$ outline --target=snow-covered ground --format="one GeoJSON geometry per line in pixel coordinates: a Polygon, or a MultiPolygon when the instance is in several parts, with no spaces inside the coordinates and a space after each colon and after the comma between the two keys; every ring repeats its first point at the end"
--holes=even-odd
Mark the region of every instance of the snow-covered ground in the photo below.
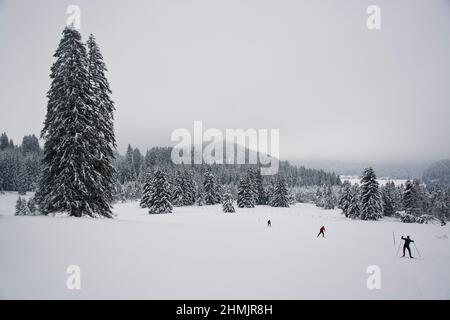
{"type": "MultiPolygon", "coordinates": [[[[380,185],[384,185],[388,182],[394,182],[394,185],[398,186],[403,185],[406,183],[407,179],[392,179],[388,177],[380,177],[376,180],[378,181],[380,185]]],[[[361,178],[360,176],[351,176],[341,175],[339,179],[343,182],[347,180],[348,181],[352,184],[356,184],[356,183],[360,184],[361,178]]]]}
{"type": "Polygon", "coordinates": [[[309,204],[298,204],[288,208],[272,208],[264,206],[253,209],[240,209],[234,214],[222,213],[220,206],[174,208],[173,214],[149,215],[134,202],[115,205],[114,211],[118,216],[114,219],[71,218],[65,217],[13,217],[13,207],[18,194],[0,195],[0,298],[46,298],[78,299],[82,298],[211,299],[450,299],[450,236],[449,226],[406,224],[391,220],[372,222],[347,220],[336,210],[323,210],[309,204]],[[399,236],[410,235],[416,242],[423,258],[414,260],[396,257],[399,236]],[[66,270],[69,265],[78,265],[81,269],[81,290],[69,290],[66,286],[67,276],[66,270]],[[377,264],[381,271],[381,290],[369,290],[366,284],[368,276],[367,267],[377,264]],[[326,238],[315,238],[322,224],[326,227],[326,238]],[[272,220],[272,229],[266,226],[267,219],[272,220]],[[393,245],[393,231],[398,241],[393,245]]]}

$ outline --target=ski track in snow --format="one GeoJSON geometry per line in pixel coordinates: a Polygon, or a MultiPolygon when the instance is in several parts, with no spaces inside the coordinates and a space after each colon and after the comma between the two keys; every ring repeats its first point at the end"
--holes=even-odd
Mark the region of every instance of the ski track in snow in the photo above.
{"type": "MultiPolygon", "coordinates": [[[[237,213],[223,213],[220,206],[187,207],[175,208],[172,214],[150,215],[135,202],[122,203],[114,205],[115,219],[100,219],[60,217],[13,217],[17,193],[0,194],[0,298],[81,299],[133,298],[138,299],[450,299],[450,253],[449,226],[405,224],[390,218],[375,222],[346,219],[338,210],[324,210],[309,204],[297,204],[289,208],[275,208],[260,206],[254,209],[237,209],[237,213]],[[395,257],[401,235],[410,235],[415,241],[422,256],[421,260],[395,257]],[[73,264],[81,266],[81,290],[68,290],[66,267],[73,264]],[[369,276],[366,272],[368,265],[378,265],[381,269],[381,290],[369,290],[365,284],[369,276]],[[316,237],[322,224],[326,229],[326,238],[316,237]],[[267,219],[272,220],[272,228],[267,227],[267,219]],[[396,244],[393,243],[392,232],[395,232],[396,244]]],[[[413,256],[418,254],[412,245],[413,256]]]]}

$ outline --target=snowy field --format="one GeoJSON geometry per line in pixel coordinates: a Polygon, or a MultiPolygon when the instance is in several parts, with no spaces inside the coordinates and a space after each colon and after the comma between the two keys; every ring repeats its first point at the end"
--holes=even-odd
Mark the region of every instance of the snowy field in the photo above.
{"type": "Polygon", "coordinates": [[[104,219],[53,217],[13,217],[13,209],[17,194],[8,193],[0,197],[0,298],[79,299],[135,298],[140,299],[450,299],[450,237],[449,226],[406,224],[391,220],[372,222],[346,220],[337,210],[323,210],[309,204],[298,204],[289,208],[259,207],[255,209],[240,209],[234,214],[223,214],[220,206],[188,207],[176,208],[172,214],[150,215],[135,202],[115,205],[114,211],[117,215],[117,219],[104,219]],[[396,257],[399,236],[409,234],[416,242],[423,258],[414,260],[396,257]],[[67,275],[66,268],[70,265],[78,265],[81,269],[81,290],[69,290],[66,286],[67,275]],[[381,290],[368,290],[366,283],[369,276],[366,272],[369,265],[378,265],[381,271],[381,290]],[[321,225],[326,227],[326,238],[315,238],[321,225]],[[267,218],[272,220],[272,229],[266,226],[267,218]],[[395,232],[397,244],[393,245],[393,232],[395,232]]]}

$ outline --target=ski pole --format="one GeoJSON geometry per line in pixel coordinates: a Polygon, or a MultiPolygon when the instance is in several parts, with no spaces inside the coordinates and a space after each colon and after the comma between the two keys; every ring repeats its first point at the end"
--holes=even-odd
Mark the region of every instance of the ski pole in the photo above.
{"type": "Polygon", "coordinates": [[[414,243],[416,242],[413,242],[417,252],[418,252],[420,259],[421,257],[421,255],[418,249],[416,244],[414,243]]]}
{"type": "Polygon", "coordinates": [[[400,241],[396,255],[398,258],[398,254],[401,246],[401,241],[400,241]]]}

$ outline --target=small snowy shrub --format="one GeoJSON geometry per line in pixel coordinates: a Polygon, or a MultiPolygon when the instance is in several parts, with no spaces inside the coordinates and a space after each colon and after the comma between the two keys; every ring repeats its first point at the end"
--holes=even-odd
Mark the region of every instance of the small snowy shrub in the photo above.
{"type": "Polygon", "coordinates": [[[15,215],[18,216],[23,216],[30,215],[30,211],[27,205],[27,201],[24,199],[20,197],[19,197],[16,203],[15,210],[15,215]]]}
{"type": "Polygon", "coordinates": [[[233,205],[233,199],[230,193],[226,193],[223,198],[223,212],[228,213],[234,213],[235,211],[235,209],[233,205]]]}

